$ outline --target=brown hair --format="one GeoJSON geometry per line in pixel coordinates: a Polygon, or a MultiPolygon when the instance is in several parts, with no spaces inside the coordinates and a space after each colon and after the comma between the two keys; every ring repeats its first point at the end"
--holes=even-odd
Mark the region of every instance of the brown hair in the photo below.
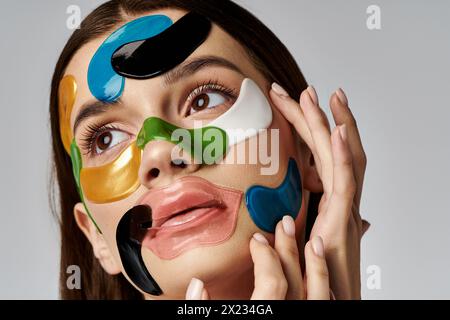
{"type": "MultiPolygon", "coordinates": [[[[63,49],[55,68],[51,84],[50,107],[50,114],[54,168],[51,181],[56,176],[59,195],[59,216],[61,238],[60,277],[60,294],[62,299],[142,299],[142,295],[121,275],[111,276],[104,271],[94,256],[91,245],[76,224],[73,212],[74,205],[80,201],[72,173],[70,157],[65,151],[60,137],[57,94],[59,83],[69,62],[77,51],[85,44],[93,39],[111,31],[124,20],[124,15],[136,15],[162,8],[177,8],[202,14],[221,27],[245,48],[256,66],[270,82],[277,81],[296,99],[300,98],[298,94],[308,86],[292,55],[276,36],[259,20],[246,10],[229,0],[112,0],[101,5],[86,17],[79,28],[72,35],[63,49]],[[69,290],[66,284],[67,275],[66,270],[69,265],[78,265],[82,271],[80,290],[69,290]]],[[[308,221],[316,210],[309,205],[308,221]]],[[[53,212],[57,212],[55,202],[52,201],[53,212]]],[[[53,201],[56,193],[52,192],[51,196],[53,201]]],[[[50,185],[56,187],[55,182],[50,185]]]]}

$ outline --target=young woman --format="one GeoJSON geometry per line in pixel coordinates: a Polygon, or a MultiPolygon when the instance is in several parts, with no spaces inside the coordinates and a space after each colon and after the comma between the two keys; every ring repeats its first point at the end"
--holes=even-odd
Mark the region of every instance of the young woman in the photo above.
{"type": "Polygon", "coordinates": [[[359,209],[366,159],[355,122],[343,91],[339,88],[329,99],[336,127],[331,130],[313,87],[308,86],[293,58],[276,36],[251,14],[231,1],[173,0],[114,0],[105,3],[91,13],[69,39],[61,54],[53,76],[50,103],[50,111],[55,169],[59,189],[61,237],[61,297],[65,299],[327,299],[360,299],[360,239],[367,226],[360,218],[359,209]],[[223,161],[242,150],[250,150],[252,140],[263,141],[260,129],[266,129],[269,147],[278,160],[277,170],[269,174],[262,174],[263,163],[216,162],[212,164],[196,163],[185,151],[178,159],[173,156],[174,143],[164,135],[171,128],[194,128],[199,121],[228,135],[233,122],[255,128],[259,134],[250,134],[234,144],[226,145],[223,161]],[[81,290],[69,290],[66,284],[66,268],[71,265],[81,266],[81,290]],[[131,224],[142,218],[135,208],[146,208],[150,220],[137,225],[145,229],[134,246],[131,224]]]}

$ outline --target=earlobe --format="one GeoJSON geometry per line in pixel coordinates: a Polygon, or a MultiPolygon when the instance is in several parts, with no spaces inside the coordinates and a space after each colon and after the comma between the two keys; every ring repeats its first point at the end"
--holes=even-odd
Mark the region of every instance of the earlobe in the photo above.
{"type": "Polygon", "coordinates": [[[115,275],[121,272],[120,266],[115,260],[104,237],[98,231],[96,227],[89,217],[82,203],[77,203],[74,207],[74,216],[78,226],[88,239],[92,246],[95,257],[98,259],[101,265],[106,272],[111,275],[115,275]]]}

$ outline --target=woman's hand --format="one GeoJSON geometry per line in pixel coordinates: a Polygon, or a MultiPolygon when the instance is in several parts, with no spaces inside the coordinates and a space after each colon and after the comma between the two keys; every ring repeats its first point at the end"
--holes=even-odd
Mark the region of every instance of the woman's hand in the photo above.
{"type": "MultiPolygon", "coordinates": [[[[251,297],[252,300],[305,300],[330,300],[330,292],[328,272],[323,242],[319,236],[313,238],[305,245],[305,261],[306,273],[303,279],[299,256],[299,252],[295,235],[295,223],[291,216],[286,216],[276,225],[274,248],[270,245],[267,239],[260,233],[256,233],[250,241],[250,250],[254,266],[254,290],[251,297]]],[[[187,290],[186,295],[186,300],[209,300],[209,293],[201,280],[193,278],[187,290]]]]}
{"type": "Polygon", "coordinates": [[[319,205],[319,213],[311,233],[311,238],[320,236],[324,239],[325,252],[330,273],[330,286],[337,299],[360,299],[360,245],[361,237],[368,228],[369,224],[361,219],[359,209],[365,170],[367,162],[355,120],[348,106],[348,101],[343,91],[339,89],[331,96],[330,105],[336,126],[331,134],[329,124],[325,114],[318,105],[318,99],[314,88],[310,87],[302,92],[300,99],[300,104],[295,101],[279,86],[274,83],[270,94],[274,103],[287,120],[291,123],[311,150],[313,154],[318,173],[322,182],[324,193],[319,205]]]}

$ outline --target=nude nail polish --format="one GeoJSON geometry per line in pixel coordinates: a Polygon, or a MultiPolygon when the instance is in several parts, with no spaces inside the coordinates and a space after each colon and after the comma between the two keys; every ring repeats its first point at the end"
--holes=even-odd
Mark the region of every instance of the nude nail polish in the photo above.
{"type": "Polygon", "coordinates": [[[203,291],[204,285],[202,281],[196,278],[192,278],[191,282],[190,283],[186,292],[186,300],[201,300],[202,295],[203,291]]]}
{"type": "Polygon", "coordinates": [[[344,92],[340,87],[339,89],[335,91],[335,93],[342,104],[347,105],[348,105],[348,100],[344,92]]]}
{"type": "Polygon", "coordinates": [[[255,233],[253,236],[254,239],[259,242],[266,245],[270,244],[268,242],[268,241],[265,236],[259,233],[255,233]]]}
{"type": "Polygon", "coordinates": [[[316,91],[314,87],[310,85],[311,86],[308,86],[307,90],[314,104],[317,105],[319,104],[318,97],[316,91]]]}
{"type": "Polygon", "coordinates": [[[278,95],[282,97],[289,97],[289,95],[285,89],[280,85],[279,84],[274,82],[272,85],[272,90],[278,95]]]}
{"type": "Polygon", "coordinates": [[[283,217],[282,222],[283,229],[284,231],[287,235],[292,237],[295,236],[295,223],[292,217],[288,215],[287,215],[283,217]]]}

